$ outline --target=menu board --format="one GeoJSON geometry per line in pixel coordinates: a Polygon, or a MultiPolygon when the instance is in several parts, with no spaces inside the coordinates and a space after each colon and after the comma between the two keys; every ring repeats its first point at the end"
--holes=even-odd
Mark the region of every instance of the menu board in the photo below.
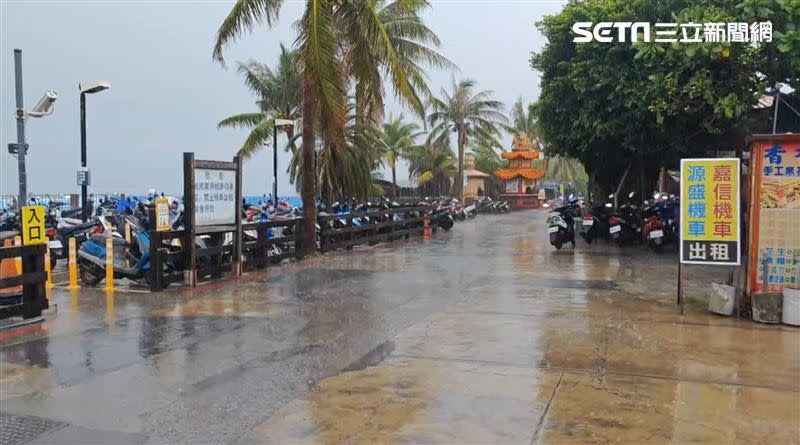
{"type": "Polygon", "coordinates": [[[753,238],[751,255],[750,286],[751,291],[780,291],[785,286],[800,286],[800,135],[767,135],[754,137],[751,154],[753,162],[753,195],[755,199],[751,206],[753,221],[751,232],[753,238]]]}
{"type": "Polygon", "coordinates": [[[194,177],[195,209],[195,222],[196,226],[228,225],[236,223],[236,171],[232,170],[196,168],[194,177]]]}

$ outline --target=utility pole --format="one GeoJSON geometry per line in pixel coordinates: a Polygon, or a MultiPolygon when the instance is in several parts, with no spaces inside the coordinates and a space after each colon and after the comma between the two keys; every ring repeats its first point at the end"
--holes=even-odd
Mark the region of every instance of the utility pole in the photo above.
{"type": "Polygon", "coordinates": [[[16,151],[18,162],[19,195],[18,200],[18,211],[21,211],[21,207],[27,204],[27,184],[25,159],[27,148],[25,144],[25,113],[23,105],[22,55],[22,51],[19,48],[14,50],[15,72],[16,108],[17,134],[17,149],[16,151]]]}

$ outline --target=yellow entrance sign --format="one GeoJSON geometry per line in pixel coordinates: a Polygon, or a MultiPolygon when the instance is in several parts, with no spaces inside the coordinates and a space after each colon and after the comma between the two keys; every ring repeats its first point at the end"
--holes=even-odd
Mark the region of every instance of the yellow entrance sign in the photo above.
{"type": "Polygon", "coordinates": [[[43,206],[24,206],[22,209],[22,235],[23,245],[30,245],[47,243],[48,239],[46,235],[45,222],[45,211],[43,206]]]}
{"type": "Polygon", "coordinates": [[[735,158],[723,159],[681,159],[681,209],[680,222],[681,230],[680,257],[682,263],[702,264],[738,265],[740,261],[740,235],[739,160],[735,158]]]}
{"type": "Polygon", "coordinates": [[[171,227],[170,221],[169,198],[158,198],[155,202],[156,224],[156,231],[168,231],[171,227]]]}

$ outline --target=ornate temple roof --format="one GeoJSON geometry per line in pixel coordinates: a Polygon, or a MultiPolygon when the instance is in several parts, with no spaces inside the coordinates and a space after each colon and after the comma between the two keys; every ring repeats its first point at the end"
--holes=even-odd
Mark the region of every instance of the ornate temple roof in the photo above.
{"type": "Polygon", "coordinates": [[[497,169],[495,173],[498,178],[505,181],[513,179],[517,177],[522,177],[531,180],[535,180],[543,178],[545,176],[545,172],[543,168],[526,168],[522,169],[497,169]]]}

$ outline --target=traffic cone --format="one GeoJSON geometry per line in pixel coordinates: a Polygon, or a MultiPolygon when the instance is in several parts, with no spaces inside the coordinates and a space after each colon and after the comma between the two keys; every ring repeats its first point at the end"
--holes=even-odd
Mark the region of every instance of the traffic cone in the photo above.
{"type": "MultiPolygon", "coordinates": [[[[19,275],[17,271],[16,260],[15,258],[5,258],[0,261],[0,278],[10,278],[19,275]]],[[[4,297],[17,295],[22,293],[22,285],[18,285],[0,289],[0,296],[4,297]]],[[[13,243],[11,239],[5,239],[3,246],[5,248],[13,247],[13,243]]]]}

